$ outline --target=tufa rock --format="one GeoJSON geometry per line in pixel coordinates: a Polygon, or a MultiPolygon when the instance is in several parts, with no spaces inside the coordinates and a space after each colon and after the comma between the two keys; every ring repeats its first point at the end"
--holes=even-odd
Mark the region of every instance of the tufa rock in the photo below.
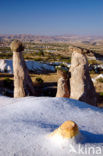
{"type": "Polygon", "coordinates": [[[11,44],[10,46],[12,51],[13,51],[13,63],[14,79],[14,97],[23,97],[29,95],[35,95],[35,91],[34,90],[32,81],[29,75],[28,69],[27,68],[22,54],[22,50],[24,50],[24,46],[21,44],[23,43],[18,40],[14,40],[11,44]]]}
{"type": "Polygon", "coordinates": [[[13,52],[20,52],[24,50],[24,47],[21,41],[17,40],[15,40],[11,43],[10,47],[13,52]]]}
{"type": "Polygon", "coordinates": [[[62,69],[57,69],[57,73],[59,78],[58,81],[57,88],[57,92],[56,97],[69,97],[70,96],[69,87],[68,73],[68,72],[62,69]]]}
{"type": "Polygon", "coordinates": [[[95,89],[93,85],[93,83],[89,74],[88,62],[86,57],[84,49],[76,47],[72,48],[74,47],[71,48],[73,52],[72,55],[71,65],[70,70],[71,74],[70,83],[70,90],[71,88],[70,98],[76,99],[82,101],[83,101],[89,104],[96,106],[96,94],[95,89]]]}
{"type": "Polygon", "coordinates": [[[79,130],[77,124],[73,121],[67,120],[69,121],[65,121],[60,127],[55,130],[49,135],[50,137],[55,136],[60,136],[65,139],[69,139],[74,137],[78,135],[79,134],[79,130]]]}

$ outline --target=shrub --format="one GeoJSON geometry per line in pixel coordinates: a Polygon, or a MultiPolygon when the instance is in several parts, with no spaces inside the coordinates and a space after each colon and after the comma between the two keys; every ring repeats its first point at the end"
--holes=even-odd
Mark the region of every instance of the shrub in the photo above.
{"type": "Polygon", "coordinates": [[[4,79],[4,87],[11,88],[12,88],[13,84],[13,80],[12,80],[7,77],[4,79]]]}
{"type": "Polygon", "coordinates": [[[97,81],[103,83],[103,78],[99,78],[98,80],[97,78],[97,81]]]}
{"type": "Polygon", "coordinates": [[[64,58],[60,55],[59,55],[55,57],[58,57],[56,58],[60,60],[64,58]]]}
{"type": "Polygon", "coordinates": [[[4,71],[6,73],[9,71],[5,68],[4,71]]]}
{"type": "Polygon", "coordinates": [[[95,72],[96,71],[92,70],[88,72],[91,74],[95,74],[95,72]]]}
{"type": "Polygon", "coordinates": [[[56,70],[60,70],[66,73],[68,73],[68,66],[67,68],[64,64],[60,64],[60,66],[56,66],[56,70]]]}
{"type": "Polygon", "coordinates": [[[8,59],[12,57],[12,53],[7,52],[3,53],[5,52],[1,53],[0,54],[0,58],[3,59],[8,59]]]}
{"type": "Polygon", "coordinates": [[[43,82],[44,82],[42,78],[38,77],[37,76],[36,81],[38,84],[43,84],[43,82]]]}
{"type": "Polygon", "coordinates": [[[93,65],[98,64],[98,61],[96,60],[88,60],[89,65],[90,64],[95,64],[93,65]]]}
{"type": "Polygon", "coordinates": [[[43,50],[39,50],[38,55],[40,56],[44,56],[44,54],[43,50]]]}
{"type": "Polygon", "coordinates": [[[38,58],[34,58],[34,61],[43,61],[43,59],[39,57],[38,58]]]}
{"type": "Polygon", "coordinates": [[[100,92],[100,96],[103,97],[103,92],[100,92]]]}

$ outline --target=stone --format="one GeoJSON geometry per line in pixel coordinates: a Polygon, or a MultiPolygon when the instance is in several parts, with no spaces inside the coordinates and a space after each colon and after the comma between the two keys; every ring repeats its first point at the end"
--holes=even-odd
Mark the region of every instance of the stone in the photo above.
{"type": "Polygon", "coordinates": [[[20,52],[24,50],[24,47],[21,41],[17,40],[15,40],[11,43],[10,47],[12,51],[16,52],[20,52]]]}
{"type": "Polygon", "coordinates": [[[24,49],[24,47],[21,41],[17,40],[14,40],[11,44],[10,46],[12,51],[13,51],[13,63],[14,79],[14,96],[15,98],[20,97],[24,97],[28,95],[35,95],[35,90],[34,90],[32,81],[29,75],[28,69],[27,68],[23,57],[22,52],[24,49]]]}
{"type": "Polygon", "coordinates": [[[67,72],[60,69],[58,69],[57,72],[59,78],[58,81],[57,88],[57,92],[56,97],[65,97],[69,98],[70,97],[69,86],[68,73],[67,72]]]}
{"type": "Polygon", "coordinates": [[[85,50],[81,48],[75,47],[74,48],[72,47],[71,49],[73,53],[72,52],[72,57],[70,70],[71,74],[70,83],[70,90],[71,90],[70,94],[70,98],[79,100],[95,106],[96,106],[96,94],[94,86],[89,73],[88,61],[85,54],[85,50]]]}
{"type": "Polygon", "coordinates": [[[70,139],[78,135],[79,134],[79,130],[77,125],[74,121],[68,120],[69,121],[65,121],[60,127],[55,130],[49,135],[50,137],[54,136],[58,136],[56,135],[60,136],[65,139],[70,139]]]}

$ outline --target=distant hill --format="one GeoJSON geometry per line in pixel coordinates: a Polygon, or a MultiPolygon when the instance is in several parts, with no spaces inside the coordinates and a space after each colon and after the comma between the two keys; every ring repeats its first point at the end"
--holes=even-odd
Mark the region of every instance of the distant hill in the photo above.
{"type": "Polygon", "coordinates": [[[42,36],[38,35],[26,34],[0,34],[0,41],[12,41],[14,39],[18,39],[22,41],[26,41],[37,42],[68,42],[70,43],[75,42],[79,42],[87,44],[88,43],[92,43],[97,42],[103,40],[103,36],[87,36],[71,35],[66,35],[50,36],[42,36]]]}

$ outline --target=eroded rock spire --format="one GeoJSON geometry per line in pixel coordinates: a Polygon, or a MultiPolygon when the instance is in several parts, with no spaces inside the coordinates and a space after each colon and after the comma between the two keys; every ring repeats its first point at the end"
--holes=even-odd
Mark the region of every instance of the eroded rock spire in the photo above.
{"type": "Polygon", "coordinates": [[[28,70],[25,63],[22,53],[22,52],[24,49],[24,47],[21,41],[17,40],[15,40],[11,43],[10,47],[13,52],[13,63],[14,79],[14,97],[24,97],[28,95],[35,95],[35,91],[34,90],[32,81],[29,75],[28,70]]]}

